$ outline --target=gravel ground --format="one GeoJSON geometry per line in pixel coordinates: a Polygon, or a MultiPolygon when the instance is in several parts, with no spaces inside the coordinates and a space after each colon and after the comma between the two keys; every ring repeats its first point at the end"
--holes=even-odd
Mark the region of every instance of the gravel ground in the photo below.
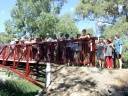
{"type": "MultiPolygon", "coordinates": [[[[62,66],[52,65],[51,74],[51,83],[47,90],[47,92],[46,96],[118,96],[116,95],[111,95],[114,93],[109,94],[109,95],[90,95],[94,93],[97,94],[99,94],[101,91],[101,94],[102,94],[103,90],[107,90],[108,91],[109,89],[116,90],[113,92],[115,93],[120,90],[123,90],[128,84],[128,69],[100,69],[93,67],[95,68],[89,67],[82,67],[62,66]],[[96,93],[97,91],[99,93],[96,93]]],[[[124,96],[126,95],[121,95],[124,96]]],[[[128,96],[127,94],[126,96],[128,96]]]]}

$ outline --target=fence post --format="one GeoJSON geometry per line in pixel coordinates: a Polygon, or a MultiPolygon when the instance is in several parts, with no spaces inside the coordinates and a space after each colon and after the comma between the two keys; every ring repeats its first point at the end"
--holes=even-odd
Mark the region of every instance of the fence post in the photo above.
{"type": "Polygon", "coordinates": [[[15,45],[14,50],[12,54],[13,54],[13,66],[11,67],[15,68],[16,66],[16,62],[15,61],[17,57],[16,56],[18,55],[17,50],[17,45],[15,45]]]}
{"type": "Polygon", "coordinates": [[[46,64],[46,75],[45,73],[46,80],[45,87],[47,88],[50,84],[50,71],[51,65],[48,61],[46,64]]]}
{"type": "Polygon", "coordinates": [[[6,64],[5,63],[6,55],[6,48],[8,47],[5,46],[3,51],[2,54],[2,60],[3,58],[2,65],[6,64]]]}
{"type": "Polygon", "coordinates": [[[95,67],[95,39],[97,38],[92,38],[92,67],[95,67]]]}
{"type": "Polygon", "coordinates": [[[26,76],[28,76],[30,71],[29,58],[30,60],[30,48],[31,46],[30,45],[26,45],[27,54],[26,55],[26,76]]]}
{"type": "Polygon", "coordinates": [[[51,46],[51,48],[50,51],[51,49],[51,53],[50,62],[52,62],[53,64],[54,60],[54,50],[55,52],[54,47],[54,43],[52,41],[51,46]]]}

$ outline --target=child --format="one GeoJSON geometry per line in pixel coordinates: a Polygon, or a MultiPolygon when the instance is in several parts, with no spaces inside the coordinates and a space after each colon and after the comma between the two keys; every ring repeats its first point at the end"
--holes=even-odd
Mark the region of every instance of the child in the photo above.
{"type": "Polygon", "coordinates": [[[107,40],[108,43],[105,48],[105,52],[106,64],[107,69],[108,68],[112,68],[113,67],[112,62],[113,64],[113,56],[112,52],[114,48],[112,41],[111,37],[110,39],[109,37],[107,40]]]}

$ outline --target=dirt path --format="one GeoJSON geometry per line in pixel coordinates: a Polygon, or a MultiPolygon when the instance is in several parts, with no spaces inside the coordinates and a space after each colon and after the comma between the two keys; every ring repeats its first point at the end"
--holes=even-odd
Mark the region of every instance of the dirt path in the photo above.
{"type": "MultiPolygon", "coordinates": [[[[101,70],[97,68],[81,67],[74,67],[60,66],[54,65],[52,66],[51,75],[51,83],[47,91],[48,92],[47,95],[50,96],[91,96],[91,95],[92,93],[101,91],[102,90],[111,89],[115,90],[114,92],[115,94],[115,91],[123,90],[128,84],[128,69],[121,69],[123,70],[115,69],[105,69],[101,70]]],[[[92,95],[93,96],[102,96],[100,95],[92,95]]],[[[110,95],[106,95],[106,96],[110,96],[110,95]]],[[[111,95],[111,96],[115,96],[113,95],[111,95]]]]}

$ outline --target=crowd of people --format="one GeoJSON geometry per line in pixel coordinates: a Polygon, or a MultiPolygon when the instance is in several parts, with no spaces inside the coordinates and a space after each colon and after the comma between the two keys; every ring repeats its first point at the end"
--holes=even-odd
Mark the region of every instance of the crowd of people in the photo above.
{"type": "MultiPolygon", "coordinates": [[[[87,34],[85,28],[82,32],[82,36],[81,34],[77,34],[76,38],[71,37],[71,39],[69,34],[66,34],[60,33],[60,36],[57,38],[56,34],[53,34],[53,38],[52,36],[51,38],[49,33],[46,33],[46,38],[42,37],[28,38],[23,39],[25,40],[19,40],[15,38],[9,43],[12,44],[27,44],[34,43],[49,42],[54,42],[63,41],[72,40],[86,38],[90,38],[90,34],[87,34]]],[[[82,51],[81,45],[79,44],[77,43],[79,42],[76,42],[73,44],[74,43],[70,44],[72,43],[65,45],[67,46],[61,46],[61,47],[58,53],[60,53],[60,56],[63,61],[68,62],[69,65],[75,58],[76,63],[77,62],[80,62],[80,51],[82,51]]],[[[33,60],[35,58],[36,54],[40,54],[40,58],[42,58],[42,60],[46,61],[50,61],[51,57],[51,55],[50,57],[51,53],[50,49],[49,49],[47,44],[43,46],[37,46],[37,44],[33,44],[32,47],[31,52],[32,50],[31,59],[33,60]]],[[[21,46],[18,51],[19,51],[18,53],[19,55],[23,53],[24,49],[23,50],[21,46]]],[[[54,49],[56,49],[54,53],[57,54],[57,48],[54,49]]]]}
{"type": "MultiPolygon", "coordinates": [[[[91,46],[96,46],[97,50],[97,58],[100,68],[112,68],[114,67],[113,62],[113,58],[117,58],[118,60],[119,68],[122,68],[122,62],[121,58],[122,50],[122,41],[117,34],[116,36],[115,34],[115,44],[114,44],[112,39],[110,38],[106,39],[107,42],[104,41],[105,39],[101,37],[100,36],[98,43],[97,41],[95,45],[92,45],[90,41],[90,55],[91,55],[92,48],[91,46]]],[[[54,34],[52,38],[51,38],[49,33],[46,34],[46,38],[42,37],[30,38],[25,38],[25,40],[19,40],[15,38],[9,43],[12,44],[26,44],[30,43],[47,42],[54,42],[66,40],[71,40],[85,38],[91,38],[90,34],[87,34],[85,29],[82,30],[82,35],[78,33],[76,38],[70,38],[69,34],[65,34],[65,36],[62,32],[58,38],[56,38],[58,37],[54,34]]],[[[75,44],[69,44],[64,48],[60,48],[59,52],[61,56],[61,59],[66,60],[65,62],[71,63],[69,62],[73,61],[73,58],[76,62],[80,62],[80,55],[82,52],[82,46],[79,45],[77,41],[77,45],[75,44]]],[[[32,51],[33,53],[31,58],[34,59],[34,56],[38,53],[40,53],[40,55],[43,60],[47,60],[50,61],[50,51],[47,47],[46,49],[47,46],[42,47],[41,46],[39,50],[36,46],[37,45],[33,45],[32,51]]],[[[92,57],[88,55],[90,57],[85,56],[86,60],[86,62],[90,62],[92,57]]],[[[56,52],[55,54],[57,54],[56,52]]]]}

